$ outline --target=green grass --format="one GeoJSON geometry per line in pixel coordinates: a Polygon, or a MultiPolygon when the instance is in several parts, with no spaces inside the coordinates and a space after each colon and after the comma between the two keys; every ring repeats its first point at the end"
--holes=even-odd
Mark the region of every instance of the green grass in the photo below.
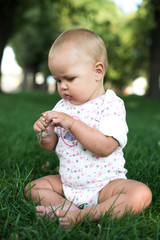
{"type": "Polygon", "coordinates": [[[52,174],[54,169],[58,164],[58,160],[56,156],[53,152],[46,152],[39,148],[36,138],[36,134],[33,131],[33,124],[38,117],[43,111],[51,109],[59,99],[58,94],[52,95],[41,92],[23,92],[23,93],[0,95],[0,192],[0,239],[9,239],[13,240],[24,239],[35,239],[39,240],[44,239],[48,240],[53,239],[96,239],[100,240],[119,239],[127,240],[136,239],[160,239],[160,142],[160,102],[147,99],[143,97],[138,97],[132,96],[124,98],[127,111],[127,120],[130,131],[128,135],[128,144],[124,150],[128,172],[127,177],[141,181],[148,185],[152,191],[153,195],[153,200],[151,206],[141,214],[137,216],[132,216],[128,214],[120,219],[112,220],[108,217],[102,218],[98,221],[90,222],[86,220],[70,232],[63,232],[56,221],[47,222],[43,220],[38,220],[36,216],[34,204],[25,200],[23,192],[26,184],[32,180],[45,175],[52,174]],[[42,166],[48,161],[50,164],[48,168],[43,170],[42,166]]]}

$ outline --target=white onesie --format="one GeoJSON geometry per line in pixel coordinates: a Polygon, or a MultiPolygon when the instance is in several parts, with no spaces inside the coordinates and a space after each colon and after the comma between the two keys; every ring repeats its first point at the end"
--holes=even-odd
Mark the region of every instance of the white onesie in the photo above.
{"type": "Polygon", "coordinates": [[[59,172],[63,184],[63,188],[66,199],[70,200],[79,207],[83,205],[85,207],[96,205],[98,202],[99,191],[107,184],[111,181],[117,179],[122,178],[126,179],[127,170],[124,168],[125,160],[123,156],[122,148],[126,145],[128,128],[126,122],[126,113],[123,101],[111,90],[107,90],[105,94],[81,105],[73,105],[69,102],[62,99],[56,105],[53,110],[66,113],[73,117],[82,121],[91,127],[99,130],[105,135],[114,137],[119,143],[119,147],[111,154],[107,157],[101,157],[92,153],[84,148],[75,138],[71,133],[71,132],[60,127],[55,127],[55,132],[58,137],[58,142],[56,148],[56,153],[60,161],[60,167],[59,172]]]}

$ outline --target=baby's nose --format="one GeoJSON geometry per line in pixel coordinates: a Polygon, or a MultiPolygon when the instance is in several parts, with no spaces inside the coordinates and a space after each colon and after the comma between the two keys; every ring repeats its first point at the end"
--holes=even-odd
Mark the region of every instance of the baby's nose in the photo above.
{"type": "Polygon", "coordinates": [[[61,82],[61,88],[63,89],[67,89],[68,87],[67,88],[67,83],[65,82],[61,82]]]}

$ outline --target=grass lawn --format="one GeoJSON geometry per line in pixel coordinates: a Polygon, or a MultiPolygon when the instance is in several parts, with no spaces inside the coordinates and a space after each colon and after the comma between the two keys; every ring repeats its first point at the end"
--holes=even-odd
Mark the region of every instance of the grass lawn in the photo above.
{"type": "Polygon", "coordinates": [[[63,232],[56,221],[56,219],[50,222],[37,219],[34,206],[31,202],[26,201],[23,193],[25,185],[32,180],[45,175],[52,174],[54,169],[58,164],[58,160],[53,152],[46,152],[39,147],[36,139],[36,135],[33,131],[33,124],[41,112],[51,109],[59,99],[58,94],[52,95],[41,92],[25,92],[23,93],[0,95],[0,239],[20,240],[27,239],[36,240],[69,239],[83,240],[86,239],[111,240],[116,239],[121,240],[143,239],[147,240],[154,239],[160,239],[160,101],[149,100],[143,97],[138,97],[132,96],[124,98],[127,111],[127,120],[130,131],[128,135],[128,144],[124,150],[128,172],[127,177],[141,181],[148,185],[152,191],[153,195],[153,200],[151,206],[141,214],[136,216],[128,215],[116,220],[111,220],[109,216],[102,218],[98,221],[90,222],[86,220],[70,232],[63,232]],[[48,161],[50,165],[46,168],[41,167],[48,161]]]}

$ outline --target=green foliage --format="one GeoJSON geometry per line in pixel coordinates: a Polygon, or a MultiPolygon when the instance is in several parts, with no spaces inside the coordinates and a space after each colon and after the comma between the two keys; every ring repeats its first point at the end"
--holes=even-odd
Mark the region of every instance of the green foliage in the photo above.
{"type": "Polygon", "coordinates": [[[24,12],[24,18],[26,22],[24,25],[22,30],[16,34],[12,42],[13,47],[16,53],[16,57],[18,62],[23,68],[27,68],[31,72],[35,72],[42,71],[45,75],[49,74],[48,65],[48,52],[54,39],[58,34],[58,28],[59,28],[57,20],[58,16],[56,5],[52,6],[53,4],[51,0],[45,1],[38,1],[36,5],[24,12]]]}
{"type": "Polygon", "coordinates": [[[160,132],[159,123],[160,119],[159,106],[159,101],[152,101],[142,97],[131,96],[124,98],[127,111],[127,121],[129,126],[128,143],[124,150],[126,162],[126,167],[128,170],[128,178],[132,178],[143,182],[151,188],[153,195],[153,201],[150,207],[140,215],[132,216],[129,214],[120,219],[114,220],[107,216],[97,221],[89,222],[86,218],[83,222],[70,232],[63,232],[59,226],[56,218],[49,222],[44,219],[40,220],[36,219],[35,207],[35,203],[25,201],[23,190],[26,184],[32,180],[48,174],[54,174],[53,169],[59,164],[54,152],[46,152],[38,146],[36,135],[33,131],[32,127],[41,112],[53,108],[60,97],[56,94],[52,95],[42,92],[21,92],[21,93],[6,95],[0,95],[0,163],[1,161],[0,170],[0,239],[35,239],[39,240],[46,239],[96,239],[101,240],[126,239],[130,240],[139,239],[160,239],[160,214],[159,210],[160,204],[160,198],[159,194],[160,190],[160,132]],[[41,168],[48,161],[50,165],[46,168],[41,168]]]}
{"type": "Polygon", "coordinates": [[[49,74],[47,66],[47,58],[49,49],[52,43],[59,33],[69,28],[76,27],[83,27],[88,28],[98,33],[104,40],[107,46],[110,66],[108,73],[108,78],[111,80],[119,80],[121,77],[118,70],[120,61],[116,61],[119,57],[119,51],[118,51],[123,44],[120,36],[120,29],[122,28],[125,17],[123,13],[118,9],[114,3],[108,0],[101,0],[100,2],[79,0],[77,1],[67,0],[64,5],[64,1],[56,2],[52,2],[51,0],[47,0],[35,5],[24,13],[24,17],[26,21],[22,31],[16,34],[15,38],[12,41],[12,45],[16,53],[16,57],[18,62],[23,68],[27,68],[29,71],[34,72],[40,71],[45,73],[45,75],[49,74]]]}
{"type": "Polygon", "coordinates": [[[149,72],[148,70],[149,66],[150,52],[150,48],[152,41],[150,33],[152,28],[153,22],[153,12],[148,10],[146,7],[145,1],[139,8],[135,15],[135,16],[132,23],[133,23],[132,30],[133,28],[132,35],[134,36],[133,41],[133,47],[135,58],[134,64],[133,67],[135,69],[142,72],[143,69],[143,74],[146,78],[147,77],[149,72]],[[145,26],[144,28],[144,24],[145,22],[145,26]]]}
{"type": "Polygon", "coordinates": [[[18,61],[21,66],[26,68],[32,72],[42,71],[46,77],[49,73],[47,63],[48,52],[52,43],[61,32],[69,28],[78,27],[84,27],[94,31],[101,36],[105,43],[108,51],[109,65],[108,71],[106,76],[106,80],[110,81],[113,85],[117,85],[121,89],[129,82],[140,76],[148,77],[149,55],[149,48],[151,41],[150,32],[153,20],[153,11],[148,12],[148,8],[145,0],[136,13],[126,15],[119,9],[117,7],[114,2],[107,0],[93,1],[75,0],[57,1],[48,0],[38,2],[24,12],[23,18],[25,19],[25,23],[21,32],[17,33],[12,42],[16,55],[18,61]]]}
{"type": "Polygon", "coordinates": [[[15,51],[18,62],[21,66],[31,72],[43,72],[46,77],[49,73],[47,62],[48,52],[52,43],[61,32],[67,29],[75,27],[84,27],[94,31],[101,36],[105,43],[108,51],[109,67],[105,79],[114,85],[121,89],[136,78],[140,76],[148,77],[149,61],[149,50],[151,43],[151,38],[150,33],[153,21],[153,12],[154,0],[149,6],[148,1],[144,0],[137,12],[126,16],[115,4],[115,3],[109,0],[91,1],[77,0],[55,1],[51,0],[41,1],[35,1],[36,4],[33,4],[32,8],[27,8],[23,15],[24,22],[23,29],[15,35],[15,39],[12,39],[12,44],[15,51]]]}
{"type": "Polygon", "coordinates": [[[24,17],[24,11],[27,11],[32,5],[33,7],[35,3],[36,5],[37,0],[30,0],[26,1],[16,0],[0,0],[0,7],[1,5],[0,13],[1,11],[0,17],[1,23],[5,24],[6,21],[10,22],[11,20],[11,26],[8,25],[8,29],[10,32],[10,36],[14,35],[16,32],[20,30],[23,25],[25,20],[24,17]]]}
{"type": "MultiPolygon", "coordinates": [[[[108,50],[109,66],[105,80],[108,80],[112,85],[116,85],[121,90],[130,82],[139,76],[143,76],[149,78],[149,69],[151,69],[151,62],[156,65],[157,57],[153,56],[154,61],[150,61],[150,49],[153,38],[150,31],[153,29],[154,15],[155,11],[159,12],[160,6],[159,0],[144,0],[136,13],[132,13],[126,16],[111,0],[87,0],[89,1],[81,0],[34,0],[22,1],[18,0],[10,1],[1,0],[1,12],[0,16],[1,20],[1,43],[0,56],[8,38],[10,39],[10,43],[15,50],[17,61],[24,70],[25,73],[30,72],[34,74],[38,72],[42,72],[46,76],[50,74],[48,69],[47,62],[48,52],[52,43],[61,32],[69,28],[78,27],[84,27],[94,31],[100,35],[104,41],[108,50]]],[[[158,86],[158,76],[156,72],[155,78],[156,84],[152,84],[153,80],[152,78],[150,85],[158,86]]]]}

